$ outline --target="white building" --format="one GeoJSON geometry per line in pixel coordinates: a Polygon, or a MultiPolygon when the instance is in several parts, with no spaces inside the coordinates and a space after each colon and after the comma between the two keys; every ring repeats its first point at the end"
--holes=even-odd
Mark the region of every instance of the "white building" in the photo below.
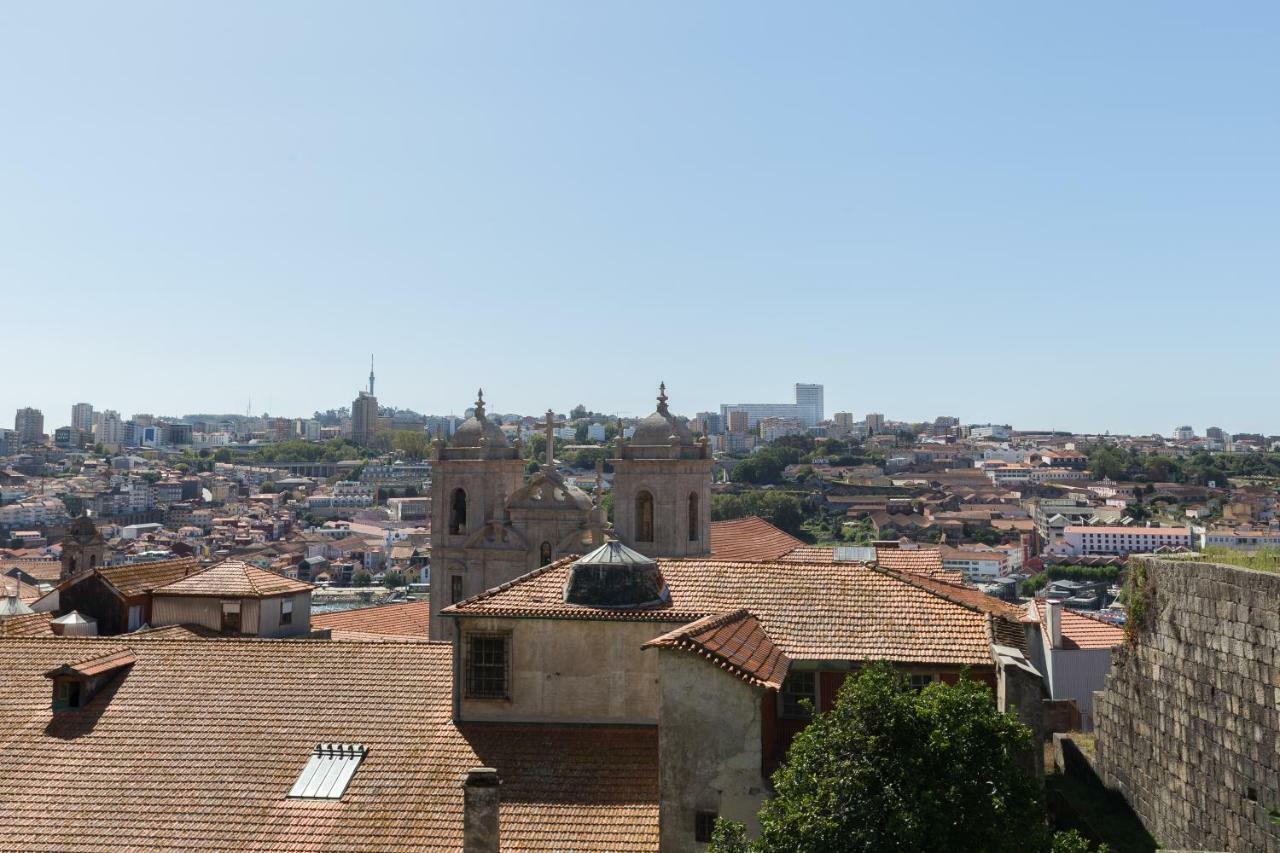
{"type": "Polygon", "coordinates": [[[820,384],[796,383],[794,387],[795,401],[796,405],[809,407],[814,412],[814,420],[812,426],[824,420],[824,386],[820,384]]]}
{"type": "Polygon", "coordinates": [[[1162,547],[1178,547],[1191,548],[1190,528],[1184,527],[1088,526],[1067,526],[1062,537],[1065,545],[1071,555],[1122,555],[1132,553],[1151,553],[1162,547]]]}
{"type": "Polygon", "coordinates": [[[605,425],[600,423],[593,423],[588,426],[587,433],[587,440],[594,442],[605,442],[605,425]]]}
{"type": "Polygon", "coordinates": [[[1242,551],[1250,551],[1269,548],[1280,548],[1280,531],[1273,530],[1267,531],[1239,529],[1209,529],[1200,534],[1201,547],[1219,547],[1242,551]]]}
{"type": "Polygon", "coordinates": [[[123,442],[124,428],[119,412],[112,410],[106,410],[101,413],[99,422],[96,428],[96,440],[104,445],[118,446],[123,442]]]}
{"type": "Polygon", "coordinates": [[[979,582],[994,579],[1005,574],[1008,556],[1005,552],[994,550],[969,550],[950,547],[945,545],[940,547],[942,566],[944,570],[959,571],[964,575],[966,581],[979,582]]]}
{"type": "Polygon", "coordinates": [[[71,427],[80,432],[87,435],[92,433],[94,422],[94,413],[92,405],[87,403],[78,403],[73,406],[71,420],[71,427]]]}

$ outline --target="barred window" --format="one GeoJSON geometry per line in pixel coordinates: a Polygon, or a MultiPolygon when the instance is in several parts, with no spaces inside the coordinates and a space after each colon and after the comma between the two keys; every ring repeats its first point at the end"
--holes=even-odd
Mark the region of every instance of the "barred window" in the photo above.
{"type": "Polygon", "coordinates": [[[466,694],[469,699],[510,699],[510,634],[467,634],[467,653],[466,694]]]}

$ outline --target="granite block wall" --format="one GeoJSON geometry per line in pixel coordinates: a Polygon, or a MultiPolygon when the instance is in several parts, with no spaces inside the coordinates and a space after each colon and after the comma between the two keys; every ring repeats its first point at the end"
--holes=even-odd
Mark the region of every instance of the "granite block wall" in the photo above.
{"type": "Polygon", "coordinates": [[[1147,569],[1138,594],[1145,602],[1145,613],[1133,633],[1132,641],[1116,653],[1104,689],[1095,694],[1097,766],[1104,782],[1122,793],[1153,836],[1165,847],[1280,853],[1280,827],[1271,818],[1280,815],[1280,723],[1277,706],[1280,695],[1280,653],[1280,575],[1192,561],[1145,557],[1136,559],[1147,569]]]}

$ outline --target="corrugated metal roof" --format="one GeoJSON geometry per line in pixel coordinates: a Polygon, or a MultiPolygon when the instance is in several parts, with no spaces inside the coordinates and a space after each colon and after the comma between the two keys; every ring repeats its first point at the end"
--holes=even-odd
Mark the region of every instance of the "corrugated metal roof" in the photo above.
{"type": "Polygon", "coordinates": [[[367,751],[365,746],[358,744],[323,743],[317,745],[288,795],[291,798],[320,799],[337,799],[341,798],[367,751]]]}

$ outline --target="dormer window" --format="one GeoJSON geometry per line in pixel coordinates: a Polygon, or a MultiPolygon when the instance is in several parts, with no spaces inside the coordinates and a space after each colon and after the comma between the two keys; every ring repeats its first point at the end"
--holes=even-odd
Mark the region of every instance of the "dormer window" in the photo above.
{"type": "Polygon", "coordinates": [[[80,708],[83,691],[83,683],[80,679],[68,678],[56,678],[54,682],[53,711],[74,710],[80,708]]]}
{"type": "Polygon", "coordinates": [[[45,673],[45,677],[53,682],[52,709],[56,712],[80,710],[108,683],[137,660],[137,656],[130,649],[122,648],[72,663],[67,663],[45,673]]]}

